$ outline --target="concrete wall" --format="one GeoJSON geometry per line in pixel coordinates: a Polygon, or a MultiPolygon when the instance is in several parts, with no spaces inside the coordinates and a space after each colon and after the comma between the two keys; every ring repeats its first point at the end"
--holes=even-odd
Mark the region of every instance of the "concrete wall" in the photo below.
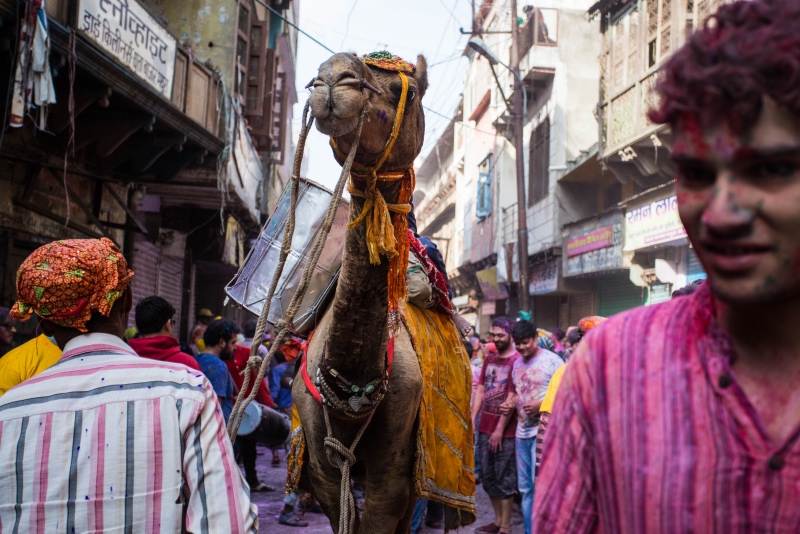
{"type": "Polygon", "coordinates": [[[237,34],[238,2],[234,0],[198,0],[190,2],[182,2],[174,0],[145,0],[144,3],[153,11],[162,15],[166,20],[168,29],[175,35],[179,43],[184,43],[192,48],[193,55],[203,61],[208,60],[222,71],[224,81],[231,91],[234,86],[237,34]]]}

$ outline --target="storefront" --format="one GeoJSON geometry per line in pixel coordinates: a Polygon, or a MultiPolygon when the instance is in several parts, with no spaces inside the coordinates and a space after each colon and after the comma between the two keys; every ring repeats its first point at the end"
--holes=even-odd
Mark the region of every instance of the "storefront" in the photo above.
{"type": "Polygon", "coordinates": [[[690,247],[686,233],[678,214],[677,198],[669,188],[669,194],[644,199],[639,203],[628,207],[625,219],[625,253],[633,255],[630,277],[633,283],[643,288],[647,295],[645,304],[650,305],[670,300],[672,291],[690,283],[695,280],[705,278],[705,274],[696,256],[690,247]]]}
{"type": "Polygon", "coordinates": [[[579,319],[588,315],[597,314],[608,316],[641,304],[641,299],[635,296],[642,292],[630,281],[628,273],[628,258],[623,252],[623,231],[624,219],[622,210],[614,209],[597,216],[565,226],[563,232],[565,251],[562,264],[567,283],[590,282],[591,291],[574,292],[570,299],[568,310],[562,314],[569,318],[569,324],[576,324],[579,319]]]}

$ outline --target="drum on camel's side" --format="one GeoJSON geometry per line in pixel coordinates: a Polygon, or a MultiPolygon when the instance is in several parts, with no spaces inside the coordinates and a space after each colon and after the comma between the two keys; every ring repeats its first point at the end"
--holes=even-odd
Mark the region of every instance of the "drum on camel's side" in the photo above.
{"type": "Polygon", "coordinates": [[[238,437],[247,437],[270,448],[277,447],[283,444],[287,439],[290,433],[291,421],[287,415],[256,402],[252,401],[246,407],[237,433],[238,437]]]}
{"type": "MultiPolygon", "coordinates": [[[[285,230],[291,208],[291,191],[288,187],[282,195],[274,212],[264,226],[257,240],[240,270],[226,288],[226,292],[230,298],[256,315],[261,315],[274,274],[278,267],[285,230]]],[[[315,182],[301,178],[299,186],[295,227],[290,252],[271,304],[267,320],[273,324],[282,319],[299,284],[304,269],[312,254],[316,236],[320,230],[333,193],[315,182]]],[[[337,275],[341,265],[350,204],[341,198],[338,203],[334,221],[306,292],[293,323],[293,330],[302,336],[313,330],[322,316],[335,287],[337,275]]]]}

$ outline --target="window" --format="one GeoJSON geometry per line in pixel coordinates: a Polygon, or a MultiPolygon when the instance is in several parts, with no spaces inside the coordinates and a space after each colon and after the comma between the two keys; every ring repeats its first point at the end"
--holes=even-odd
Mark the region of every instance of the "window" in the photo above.
{"type": "Polygon", "coordinates": [[[532,131],[529,152],[529,180],[528,205],[533,205],[547,197],[549,190],[549,140],[550,128],[549,117],[532,131]]]}
{"type": "Polygon", "coordinates": [[[489,216],[492,211],[492,185],[493,163],[493,157],[490,153],[478,166],[479,172],[477,187],[476,215],[479,219],[483,219],[489,216]]]}

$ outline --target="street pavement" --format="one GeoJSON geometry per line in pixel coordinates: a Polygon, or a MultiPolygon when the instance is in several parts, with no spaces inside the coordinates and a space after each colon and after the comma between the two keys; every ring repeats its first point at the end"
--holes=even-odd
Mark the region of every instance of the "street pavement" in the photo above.
{"type": "MultiPolygon", "coordinates": [[[[251,494],[252,501],[258,505],[260,532],[274,534],[329,534],[333,532],[326,517],[322,514],[305,513],[304,519],[310,523],[307,527],[291,527],[279,524],[278,517],[283,504],[286,470],[285,455],[284,451],[280,451],[281,461],[279,467],[271,467],[272,454],[269,450],[258,445],[257,469],[261,481],[278,489],[274,492],[260,492],[251,494]]],[[[474,524],[451,532],[466,534],[474,532],[476,527],[492,521],[494,517],[488,496],[479,484],[476,494],[476,498],[478,517],[474,524]]],[[[522,519],[518,507],[515,503],[512,519],[512,534],[523,534],[522,519]]],[[[423,525],[422,533],[429,534],[443,533],[444,529],[432,529],[423,525]]]]}

